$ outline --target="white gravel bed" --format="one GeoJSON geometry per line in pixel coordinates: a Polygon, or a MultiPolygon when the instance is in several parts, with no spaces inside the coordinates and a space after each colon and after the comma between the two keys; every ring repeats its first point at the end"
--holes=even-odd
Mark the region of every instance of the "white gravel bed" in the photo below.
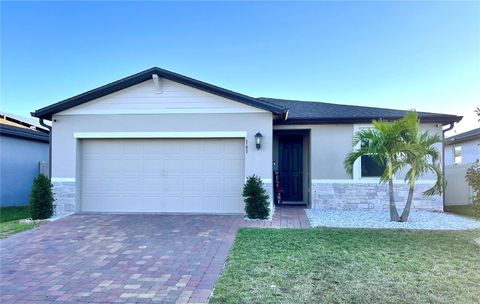
{"type": "Polygon", "coordinates": [[[432,230],[457,230],[480,229],[480,221],[466,217],[448,213],[412,210],[409,217],[408,222],[391,222],[389,219],[389,210],[337,210],[325,209],[317,210],[305,209],[306,213],[312,227],[327,227],[350,228],[367,228],[390,229],[409,229],[432,230]]]}

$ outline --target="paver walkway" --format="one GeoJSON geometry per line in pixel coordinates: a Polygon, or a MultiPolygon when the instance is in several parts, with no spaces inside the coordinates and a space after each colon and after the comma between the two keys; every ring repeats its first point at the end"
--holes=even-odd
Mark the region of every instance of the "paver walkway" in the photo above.
{"type": "Polygon", "coordinates": [[[279,207],[272,222],[246,222],[238,215],[149,215],[77,214],[0,241],[0,303],[123,303],[206,303],[221,272],[237,231],[241,226],[268,227],[306,227],[307,221],[303,207],[289,208],[279,207]]]}
{"type": "Polygon", "coordinates": [[[310,228],[310,223],[306,215],[305,211],[306,205],[280,205],[276,207],[274,215],[271,221],[242,221],[244,222],[240,225],[244,227],[269,228],[310,228]]]}

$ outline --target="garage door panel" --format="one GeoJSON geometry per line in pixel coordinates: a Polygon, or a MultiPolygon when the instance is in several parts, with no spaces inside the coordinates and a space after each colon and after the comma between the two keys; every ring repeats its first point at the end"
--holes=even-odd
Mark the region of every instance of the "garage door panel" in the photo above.
{"type": "Polygon", "coordinates": [[[184,174],[187,175],[192,175],[201,176],[205,173],[204,172],[205,165],[203,161],[198,159],[198,155],[196,159],[190,159],[184,160],[184,174]]]}
{"type": "Polygon", "coordinates": [[[239,196],[235,195],[231,195],[233,196],[224,196],[224,210],[226,210],[230,209],[229,206],[237,206],[235,207],[237,208],[230,212],[237,213],[242,213],[244,210],[244,204],[242,200],[237,197],[239,196]]]}
{"type": "Polygon", "coordinates": [[[165,139],[111,140],[83,140],[81,156],[81,210],[97,212],[194,212],[217,213],[243,213],[241,193],[244,180],[244,139],[165,139]]]}
{"type": "Polygon", "coordinates": [[[126,175],[141,176],[143,175],[143,161],[140,159],[125,159],[120,163],[118,164],[122,170],[121,171],[122,173],[126,175]]]}
{"type": "Polygon", "coordinates": [[[229,194],[236,194],[239,188],[240,188],[243,186],[239,178],[231,177],[225,177],[223,180],[223,189],[224,193],[229,194]]]}
{"type": "Polygon", "coordinates": [[[183,160],[180,158],[177,158],[173,159],[165,159],[164,162],[162,174],[169,176],[178,175],[183,175],[183,165],[184,167],[183,160]]]}
{"type": "Polygon", "coordinates": [[[152,175],[157,176],[162,175],[164,171],[163,168],[163,160],[157,159],[144,159],[142,163],[142,171],[144,176],[147,176],[152,175]]]}
{"type": "Polygon", "coordinates": [[[223,197],[221,196],[217,196],[205,195],[203,199],[202,208],[204,210],[207,212],[212,212],[210,213],[219,212],[225,212],[223,206],[223,197]]]}
{"type": "Polygon", "coordinates": [[[220,175],[225,170],[223,167],[223,163],[221,159],[219,161],[218,157],[217,159],[207,160],[209,159],[204,160],[204,172],[207,174],[220,175]]]}
{"type": "Polygon", "coordinates": [[[237,141],[225,142],[223,146],[224,148],[224,152],[225,154],[229,154],[238,155],[238,151],[242,151],[244,148],[244,144],[243,140],[241,140],[237,141]]]}
{"type": "Polygon", "coordinates": [[[239,174],[240,170],[243,170],[243,161],[239,159],[225,159],[223,162],[225,170],[225,175],[228,176],[237,176],[242,175],[243,177],[243,174],[239,174]]]}

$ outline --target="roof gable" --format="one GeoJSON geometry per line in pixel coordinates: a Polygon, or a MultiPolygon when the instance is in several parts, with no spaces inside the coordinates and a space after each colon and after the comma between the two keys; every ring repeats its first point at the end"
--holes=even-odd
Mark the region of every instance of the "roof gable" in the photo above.
{"type": "Polygon", "coordinates": [[[153,114],[178,113],[266,113],[267,111],[262,109],[241,103],[163,78],[159,78],[157,82],[151,79],[129,87],[57,113],[58,115],[71,114],[75,115],[80,114],[153,114]]]}
{"type": "Polygon", "coordinates": [[[122,79],[97,88],[51,105],[40,109],[32,113],[33,116],[45,119],[51,120],[53,114],[63,111],[68,109],[105,96],[146,81],[151,79],[154,74],[166,79],[203,91],[232,100],[251,106],[259,108],[280,115],[286,112],[287,110],[275,105],[235,92],[225,89],[188,77],[156,67],[149,69],[122,79]]]}

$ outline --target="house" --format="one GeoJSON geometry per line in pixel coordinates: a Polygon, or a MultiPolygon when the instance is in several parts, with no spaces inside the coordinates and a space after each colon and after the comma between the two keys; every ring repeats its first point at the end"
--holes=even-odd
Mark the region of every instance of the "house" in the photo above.
{"type": "MultiPolygon", "coordinates": [[[[343,163],[346,154],[352,150],[352,138],[355,131],[369,127],[372,119],[399,119],[406,111],[379,108],[266,98],[254,98],[155,67],[32,112],[42,121],[52,121],[52,174],[58,214],[73,212],[122,212],[243,213],[242,187],[246,177],[255,174],[261,178],[272,200],[275,196],[274,189],[282,188],[282,204],[304,204],[311,208],[384,208],[388,200],[386,186],[378,183],[379,167],[366,156],[355,167],[353,179],[346,174],[343,163]]],[[[460,116],[419,112],[423,129],[442,135],[442,127],[460,121],[460,116]]],[[[433,184],[432,176],[425,176],[416,189],[414,208],[443,210],[442,197],[422,197],[421,192],[433,184]]],[[[401,175],[396,182],[398,200],[403,204],[408,190],[401,175]]]]}
{"type": "Polygon", "coordinates": [[[30,118],[23,117],[3,112],[0,112],[0,201],[0,206],[12,206],[27,205],[32,187],[33,180],[40,172],[47,173],[47,163],[49,159],[49,131],[38,123],[30,118]]]}
{"type": "Polygon", "coordinates": [[[449,137],[445,139],[445,165],[464,164],[470,164],[474,162],[480,158],[480,127],[472,130],[454,135],[449,137]]]}
{"type": "Polygon", "coordinates": [[[465,175],[468,168],[476,161],[480,159],[480,127],[463,133],[460,133],[445,139],[445,147],[444,151],[445,155],[445,175],[447,182],[447,186],[445,192],[445,201],[446,205],[466,205],[472,203],[473,190],[465,180],[465,175]]]}

